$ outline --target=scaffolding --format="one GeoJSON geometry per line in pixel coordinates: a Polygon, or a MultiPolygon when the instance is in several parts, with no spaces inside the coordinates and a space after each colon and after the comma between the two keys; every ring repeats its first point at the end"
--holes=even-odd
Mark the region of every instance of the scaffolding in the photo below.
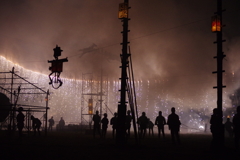
{"type": "Polygon", "coordinates": [[[10,97],[9,99],[9,103],[10,105],[7,110],[0,107],[0,111],[3,110],[8,112],[9,113],[5,120],[1,123],[1,129],[5,128],[10,131],[10,133],[14,132],[16,129],[16,112],[19,107],[22,107],[25,114],[25,122],[24,129],[28,131],[28,134],[32,128],[31,127],[31,115],[33,115],[38,112],[43,113],[41,118],[39,119],[41,120],[43,125],[42,126],[43,130],[45,130],[45,134],[47,134],[47,115],[49,107],[48,108],[48,103],[49,91],[44,91],[43,88],[39,88],[36,84],[37,83],[32,83],[27,80],[27,78],[21,77],[21,76],[17,74],[13,67],[11,71],[7,72],[0,72],[1,75],[0,80],[0,93],[1,93],[7,96],[5,97],[10,97]],[[44,98],[46,102],[46,106],[39,106],[33,105],[34,101],[36,97],[40,98],[41,100],[44,98]],[[20,98],[20,102],[19,104],[19,100],[20,98]]]}
{"type": "Polygon", "coordinates": [[[82,85],[81,104],[81,122],[82,128],[84,125],[86,129],[91,129],[92,127],[92,118],[93,114],[97,111],[99,111],[101,118],[103,114],[104,113],[109,113],[113,114],[109,108],[108,107],[108,90],[109,86],[108,77],[101,74],[100,76],[96,77],[93,76],[93,73],[83,73],[82,76],[82,85]]]}

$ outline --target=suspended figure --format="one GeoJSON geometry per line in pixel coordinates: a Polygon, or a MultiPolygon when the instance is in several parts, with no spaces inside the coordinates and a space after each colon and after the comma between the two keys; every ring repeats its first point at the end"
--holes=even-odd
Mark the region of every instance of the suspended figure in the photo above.
{"type": "Polygon", "coordinates": [[[62,59],[58,59],[59,56],[61,56],[61,52],[64,50],[61,50],[61,49],[57,44],[56,48],[52,49],[54,50],[54,56],[55,60],[48,61],[48,63],[51,63],[51,67],[50,65],[49,70],[52,72],[49,74],[49,78],[50,80],[49,85],[52,85],[53,88],[58,89],[61,85],[62,87],[62,83],[63,83],[61,79],[60,80],[60,75],[63,70],[63,62],[68,62],[68,59],[66,58],[62,59]]]}

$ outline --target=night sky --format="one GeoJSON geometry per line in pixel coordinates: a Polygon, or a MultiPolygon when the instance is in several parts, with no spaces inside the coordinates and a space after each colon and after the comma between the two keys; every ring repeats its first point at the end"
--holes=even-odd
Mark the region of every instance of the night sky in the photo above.
{"type": "MultiPolygon", "coordinates": [[[[99,74],[101,70],[113,80],[120,78],[120,59],[122,36],[120,32],[122,31],[122,22],[118,18],[118,5],[124,0],[50,0],[0,0],[0,54],[10,60],[28,69],[42,73],[49,74],[47,61],[54,59],[53,54],[53,49],[58,44],[63,50],[61,58],[68,57],[69,62],[64,64],[64,70],[61,76],[66,78],[81,79],[82,73],[86,73],[91,72],[99,74]]],[[[129,28],[130,30],[129,35],[135,79],[139,80],[164,81],[164,87],[172,94],[181,98],[194,98],[197,104],[199,95],[203,95],[209,91],[215,95],[217,91],[211,88],[216,85],[216,76],[211,73],[216,70],[216,59],[212,59],[216,54],[216,44],[212,44],[216,39],[216,34],[211,32],[211,18],[217,10],[217,0],[203,0],[199,1],[185,0],[129,0],[131,8],[129,12],[129,28]]],[[[238,79],[240,76],[239,54],[240,46],[240,0],[223,0],[223,9],[227,9],[223,14],[223,24],[227,24],[223,31],[223,38],[227,40],[223,46],[223,51],[227,56],[223,61],[223,69],[226,70],[223,84],[228,87],[223,90],[230,94],[240,86],[238,79]]]]}

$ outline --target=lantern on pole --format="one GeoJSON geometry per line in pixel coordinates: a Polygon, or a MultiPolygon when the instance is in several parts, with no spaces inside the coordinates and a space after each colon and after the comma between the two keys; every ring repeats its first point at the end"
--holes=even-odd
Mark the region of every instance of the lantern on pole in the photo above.
{"type": "Polygon", "coordinates": [[[220,32],[221,30],[221,20],[219,15],[216,15],[212,17],[212,24],[211,28],[212,32],[220,32]]]}
{"type": "Polygon", "coordinates": [[[89,99],[88,104],[88,110],[89,108],[88,112],[89,114],[93,114],[93,99],[89,99]]]}
{"type": "Polygon", "coordinates": [[[128,18],[128,11],[129,7],[128,9],[128,3],[120,3],[119,6],[118,18],[121,19],[128,18]]]}

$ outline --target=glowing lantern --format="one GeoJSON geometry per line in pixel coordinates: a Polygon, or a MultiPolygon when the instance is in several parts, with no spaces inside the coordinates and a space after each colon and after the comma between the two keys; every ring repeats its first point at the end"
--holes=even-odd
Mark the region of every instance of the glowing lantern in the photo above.
{"type": "Polygon", "coordinates": [[[93,114],[93,99],[89,99],[88,104],[88,108],[89,108],[88,112],[89,114],[93,114]]]}
{"type": "Polygon", "coordinates": [[[220,16],[216,15],[212,17],[212,27],[211,28],[212,32],[220,32],[221,30],[221,23],[220,16]]]}
{"type": "Polygon", "coordinates": [[[120,4],[119,5],[119,9],[118,18],[121,19],[128,18],[128,3],[122,3],[120,4]]]}

